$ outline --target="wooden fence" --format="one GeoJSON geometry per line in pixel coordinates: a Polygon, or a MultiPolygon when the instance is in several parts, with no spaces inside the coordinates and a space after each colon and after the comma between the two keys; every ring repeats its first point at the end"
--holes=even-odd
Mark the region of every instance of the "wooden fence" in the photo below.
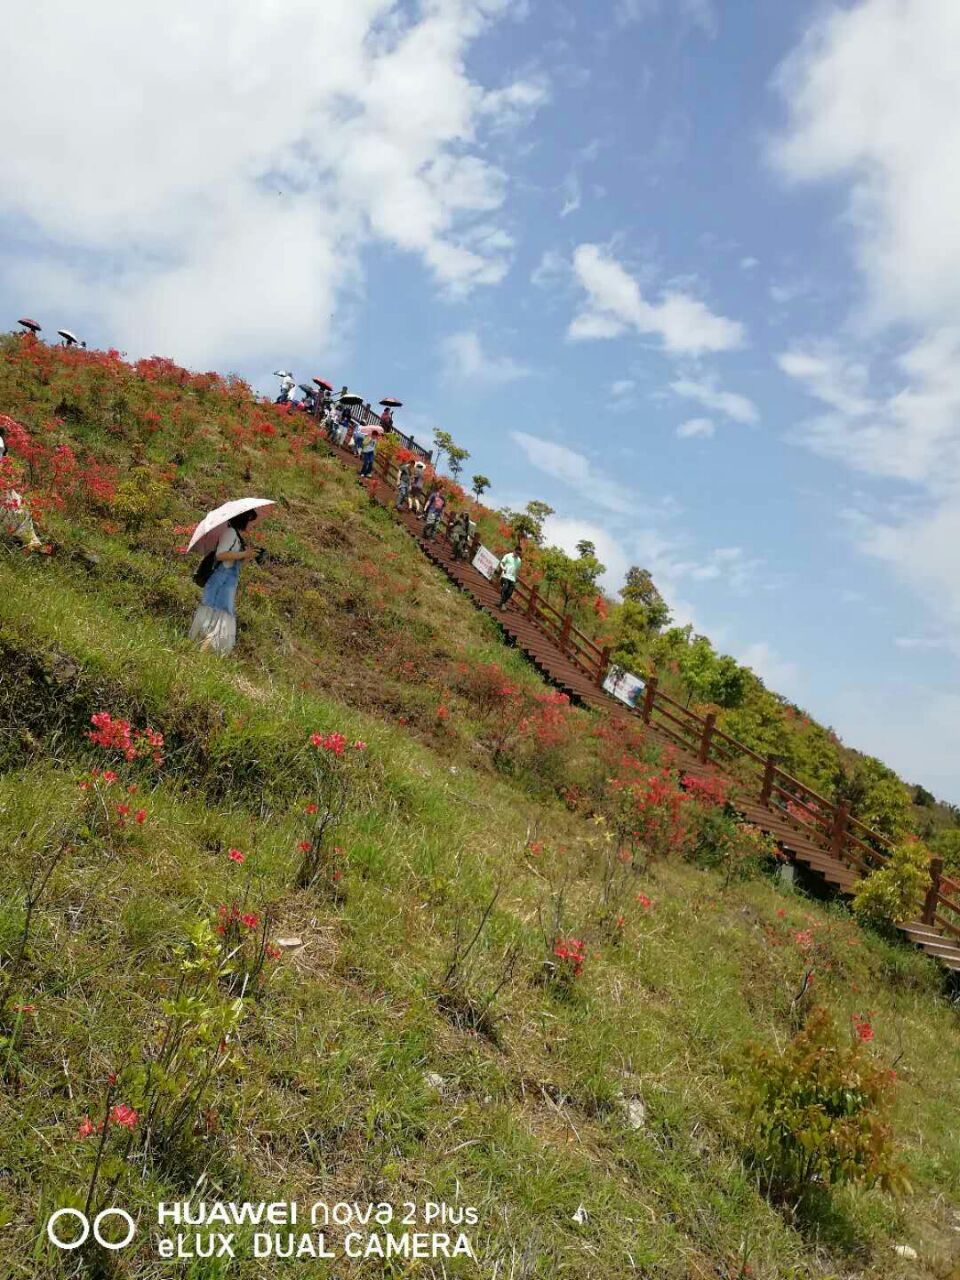
{"type": "MultiPolygon", "coordinates": [[[[782,768],[776,754],[763,755],[720,729],[715,713],[697,714],[660,689],[657,676],[636,672],[644,684],[643,703],[632,712],[676,744],[694,755],[703,766],[713,765],[735,778],[749,795],[754,795],[766,808],[783,813],[816,844],[863,876],[884,865],[894,847],[889,839],[851,815],[848,805],[827,799],[782,768]]],[[[571,616],[563,614],[541,596],[537,586],[518,581],[512,601],[558,648],[567,659],[601,689],[610,670],[610,649],[599,645],[575,626],[571,616]]],[[[930,859],[930,886],[924,903],[916,906],[923,922],[960,938],[960,883],[942,875],[942,858],[930,859]]],[[[396,485],[397,467],[378,458],[376,469],[389,486],[396,485]]],[[[481,541],[476,534],[468,552],[471,561],[481,541]]],[[[448,518],[442,521],[438,536],[448,536],[448,518]]]]}

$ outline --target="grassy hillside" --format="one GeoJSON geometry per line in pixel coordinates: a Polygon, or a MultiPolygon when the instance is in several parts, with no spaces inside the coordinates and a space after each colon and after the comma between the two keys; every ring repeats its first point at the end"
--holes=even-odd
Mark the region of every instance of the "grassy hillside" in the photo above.
{"type": "Polygon", "coordinates": [[[235,386],[167,366],[8,341],[0,358],[0,408],[24,427],[9,435],[18,487],[31,500],[49,555],[0,542],[0,998],[0,1276],[278,1276],[294,1265],[274,1259],[172,1263],[157,1259],[148,1228],[158,1200],[184,1199],[199,1185],[205,1199],[445,1203],[477,1209],[469,1235],[479,1260],[306,1263],[302,1274],[536,1277],[949,1276],[956,1272],[960,1160],[953,1121],[960,1103],[960,1031],[936,967],[905,947],[859,930],[843,908],[809,899],[769,873],[743,878],[703,867],[718,809],[679,798],[669,767],[621,727],[564,707],[312,436],[235,386]],[[777,1193],[752,1156],[743,1102],[751,1043],[783,1047],[821,1004],[864,1063],[889,1074],[895,1152],[909,1186],[811,1188],[799,1201],[777,1193]],[[243,570],[238,651],[226,662],[201,654],[184,638],[197,594],[176,548],[203,510],[240,489],[275,496],[281,505],[260,532],[268,563],[243,570]],[[144,1214],[139,1243],[124,1252],[57,1253],[42,1234],[51,1209],[88,1200],[144,1214]],[[624,835],[610,801],[610,774],[645,798],[624,835]]]}

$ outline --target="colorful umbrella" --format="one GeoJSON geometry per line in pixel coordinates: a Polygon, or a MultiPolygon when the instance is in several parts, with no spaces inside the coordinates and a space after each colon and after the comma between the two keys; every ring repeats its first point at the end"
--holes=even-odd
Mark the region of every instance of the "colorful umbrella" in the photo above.
{"type": "Polygon", "coordinates": [[[34,333],[41,331],[41,326],[34,320],[27,318],[22,318],[17,322],[26,329],[34,333]]]}
{"type": "Polygon", "coordinates": [[[196,527],[187,547],[187,552],[197,549],[204,555],[215,547],[224,528],[231,519],[248,511],[265,509],[275,505],[273,500],[258,498],[244,498],[229,501],[207,514],[196,527]]]}
{"type": "Polygon", "coordinates": [[[321,388],[329,392],[333,392],[333,386],[327,381],[318,377],[314,377],[313,382],[321,388]]]}
{"type": "Polygon", "coordinates": [[[366,436],[382,436],[384,433],[384,429],[377,424],[367,424],[359,427],[359,433],[366,436]]]}

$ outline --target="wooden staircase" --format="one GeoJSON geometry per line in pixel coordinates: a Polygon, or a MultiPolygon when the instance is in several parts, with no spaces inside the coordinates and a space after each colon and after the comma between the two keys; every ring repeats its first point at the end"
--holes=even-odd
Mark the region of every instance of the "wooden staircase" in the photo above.
{"type": "MultiPolygon", "coordinates": [[[[889,852],[889,842],[851,817],[844,806],[833,804],[781,770],[774,757],[764,758],[719,730],[713,716],[699,717],[658,689],[656,678],[647,678],[643,707],[630,708],[601,688],[609,665],[609,655],[538,597],[537,589],[520,582],[506,611],[499,608],[500,590],[466,560],[455,560],[443,528],[431,539],[424,538],[422,521],[409,511],[395,509],[395,469],[378,465],[374,476],[364,482],[372,499],[389,510],[415,540],[425,555],[498,624],[545,678],[582,706],[640,716],[648,738],[671,752],[680,771],[697,777],[718,776],[734,786],[734,805],[743,818],[773,837],[790,860],[813,873],[832,889],[850,897],[865,874],[882,864],[889,852]],[[759,780],[759,794],[751,793],[759,780]]],[[[960,885],[942,876],[942,863],[937,858],[931,862],[931,886],[916,920],[899,925],[902,935],[949,970],[960,974],[960,885]]],[[[350,452],[331,443],[331,451],[346,465],[359,471],[359,460],[350,452]]]]}

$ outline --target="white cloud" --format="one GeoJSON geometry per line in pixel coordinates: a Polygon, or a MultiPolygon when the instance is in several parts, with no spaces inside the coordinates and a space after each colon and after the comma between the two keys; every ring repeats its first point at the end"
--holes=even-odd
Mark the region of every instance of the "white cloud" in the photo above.
{"type": "Polygon", "coordinates": [[[789,696],[797,696],[790,691],[797,689],[800,679],[800,670],[797,664],[779,656],[766,641],[755,642],[740,650],[738,657],[740,662],[755,672],[771,689],[789,696]]]}
{"type": "Polygon", "coordinates": [[[873,316],[882,321],[910,320],[936,323],[954,319],[960,304],[960,154],[955,141],[960,131],[960,79],[956,72],[960,35],[960,7],[951,0],[864,0],[849,6],[830,5],[780,71],[776,82],[789,111],[789,125],[772,152],[782,171],[794,181],[847,179],[851,185],[847,213],[873,316]]]}
{"type": "Polygon", "coordinates": [[[522,432],[511,432],[512,438],[522,451],[530,464],[552,478],[562,482],[589,500],[596,506],[620,515],[630,515],[636,513],[640,504],[635,496],[624,486],[601,473],[586,456],[560,444],[522,432]]]}
{"type": "Polygon", "coordinates": [[[611,384],[610,393],[614,398],[621,398],[629,395],[635,390],[636,386],[635,380],[629,379],[620,379],[611,384]]]}
{"type": "Polygon", "coordinates": [[[755,404],[746,397],[737,393],[724,391],[717,386],[715,380],[705,379],[680,378],[670,382],[670,388],[675,394],[683,398],[692,399],[706,409],[723,415],[733,421],[744,424],[755,424],[759,419],[759,413],[755,404]]]}
{"type": "Polygon", "coordinates": [[[526,377],[531,373],[530,369],[508,355],[494,356],[484,350],[480,337],[475,331],[462,331],[445,338],[441,344],[445,366],[445,376],[452,379],[493,385],[504,384],[526,377]]]}
{"type": "Polygon", "coordinates": [[[498,130],[517,128],[529,122],[540,108],[548,102],[550,97],[549,85],[545,77],[539,76],[524,80],[519,80],[500,89],[487,92],[483,97],[479,109],[482,116],[488,117],[498,130]]]}
{"type": "Polygon", "coordinates": [[[750,256],[741,257],[739,264],[742,270],[750,272],[754,270],[760,265],[760,261],[756,257],[750,256]]]}
{"type": "Polygon", "coordinates": [[[658,16],[664,11],[671,14],[677,14],[687,24],[698,29],[705,35],[712,38],[716,35],[719,29],[719,18],[713,0],[667,0],[666,6],[659,0],[617,0],[615,7],[615,16],[618,23],[624,26],[658,16]]]}
{"type": "Polygon", "coordinates": [[[565,278],[569,273],[569,264],[560,252],[555,250],[545,250],[542,255],[540,261],[531,273],[530,280],[536,286],[542,288],[549,288],[565,278]]]}
{"type": "Polygon", "coordinates": [[[616,337],[632,330],[642,335],[658,335],[667,353],[695,355],[732,349],[743,345],[745,335],[741,324],[714,313],[701,301],[687,293],[671,289],[664,290],[658,302],[650,303],[644,298],[637,282],[614,257],[597,244],[578,245],[573,254],[574,275],[587,295],[586,305],[570,324],[567,335],[574,340],[616,337]]]}
{"type": "Polygon", "coordinates": [[[482,155],[483,130],[502,128],[544,101],[545,85],[526,81],[487,93],[465,72],[464,57],[471,42],[508,7],[507,0],[432,0],[411,20],[398,0],[277,0],[268,6],[170,0],[160,17],[148,7],[107,0],[82,8],[61,0],[12,8],[3,25],[5,91],[0,100],[4,161],[0,214],[17,221],[21,243],[0,260],[15,297],[61,310],[133,353],[160,351],[197,363],[264,358],[280,341],[314,351],[330,340],[334,314],[342,327],[344,297],[359,284],[362,247],[373,238],[417,256],[444,289],[460,292],[504,277],[511,242],[493,220],[505,198],[506,175],[482,155]]]}
{"type": "Polygon", "coordinates": [[[676,435],[681,439],[700,438],[709,438],[714,436],[716,428],[712,420],[704,417],[687,419],[677,427],[676,435]]]}
{"type": "Polygon", "coordinates": [[[582,199],[582,192],[579,177],[575,171],[571,171],[566,177],[563,184],[564,201],[560,211],[560,217],[564,218],[577,211],[581,207],[582,199]]]}
{"type": "Polygon", "coordinates": [[[788,109],[788,125],[772,149],[779,170],[796,182],[831,181],[847,183],[846,222],[863,285],[864,313],[875,333],[895,326],[904,350],[873,377],[869,359],[844,351],[837,343],[795,349],[780,357],[780,367],[826,406],[826,412],[801,426],[795,436],[816,452],[868,474],[901,483],[882,516],[864,515],[853,525],[862,547],[891,566],[956,637],[960,616],[960,585],[955,550],[960,533],[960,242],[960,153],[954,143],[960,129],[960,80],[955,73],[960,37],[960,7],[948,0],[863,0],[828,7],[778,73],[777,84],[788,109]]]}

